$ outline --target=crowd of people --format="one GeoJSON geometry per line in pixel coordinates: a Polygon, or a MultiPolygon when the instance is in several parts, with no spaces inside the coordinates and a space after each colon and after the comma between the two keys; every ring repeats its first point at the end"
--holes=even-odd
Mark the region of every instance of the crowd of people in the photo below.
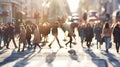
{"type": "Polygon", "coordinates": [[[81,39],[81,46],[84,47],[83,44],[84,41],[86,41],[86,45],[88,48],[89,50],[91,45],[91,43],[94,36],[97,41],[97,45],[96,43],[97,46],[97,49],[102,47],[101,46],[104,42],[105,44],[106,52],[109,52],[109,50],[113,44],[114,42],[116,47],[116,52],[119,53],[120,42],[119,37],[120,39],[120,33],[119,35],[120,29],[120,24],[118,23],[114,23],[112,24],[106,21],[107,22],[101,23],[96,23],[96,24],[91,26],[90,23],[82,24],[78,27],[78,32],[81,39]]]}
{"type": "Polygon", "coordinates": [[[75,36],[74,28],[77,28],[78,33],[81,41],[80,45],[84,48],[85,44],[84,46],[83,43],[86,42],[86,45],[88,49],[92,49],[89,47],[91,47],[91,43],[94,37],[97,41],[97,48],[101,48],[101,44],[102,46],[103,42],[105,42],[106,48],[106,52],[109,52],[110,47],[111,49],[112,40],[111,40],[113,36],[113,41],[115,44],[116,48],[116,52],[119,53],[120,41],[120,25],[119,23],[115,23],[111,24],[108,22],[100,23],[96,23],[93,25],[92,25],[89,23],[84,23],[80,24],[76,27],[71,27],[74,25],[69,25],[70,29],[66,28],[66,26],[63,21],[57,21],[50,23],[49,22],[41,23],[38,24],[32,23],[29,21],[26,23],[22,23],[19,25],[17,27],[15,23],[0,24],[0,48],[6,47],[6,49],[10,49],[10,44],[11,46],[10,41],[12,40],[15,47],[16,48],[18,49],[18,52],[22,51],[26,50],[25,49],[27,45],[28,50],[29,48],[33,48],[35,52],[37,45],[40,49],[41,51],[42,47],[40,44],[42,41],[47,42],[48,38],[48,34],[49,35],[51,31],[54,37],[53,41],[47,46],[51,48],[52,43],[56,40],[57,41],[60,48],[64,48],[63,47],[60,43],[58,36],[59,32],[58,34],[58,27],[59,27],[64,31],[62,32],[68,31],[67,37],[69,37],[69,41],[65,44],[66,48],[67,46],[70,42],[70,48],[72,48],[72,44],[73,38],[75,38],[76,34],[75,36]],[[19,41],[19,43],[17,44],[15,39],[16,37],[19,41]],[[31,42],[32,35],[34,36],[33,40],[31,42]],[[22,50],[21,49],[21,44],[23,44],[22,50]],[[3,40],[4,44],[4,45],[1,44],[3,40]]]}

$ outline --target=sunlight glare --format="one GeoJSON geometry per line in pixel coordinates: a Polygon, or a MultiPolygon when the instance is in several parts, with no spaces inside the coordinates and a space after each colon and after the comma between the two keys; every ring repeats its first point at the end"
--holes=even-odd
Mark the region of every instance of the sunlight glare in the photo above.
{"type": "Polygon", "coordinates": [[[76,12],[79,6],[79,1],[81,0],[67,0],[69,7],[71,12],[76,12]]]}

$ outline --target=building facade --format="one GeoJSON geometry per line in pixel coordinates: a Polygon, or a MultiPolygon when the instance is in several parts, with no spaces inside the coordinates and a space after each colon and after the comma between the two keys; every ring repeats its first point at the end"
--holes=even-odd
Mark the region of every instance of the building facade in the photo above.
{"type": "Polygon", "coordinates": [[[20,9],[20,5],[18,0],[0,0],[0,21],[1,23],[5,23],[12,22],[15,18],[15,13],[20,9]]]}

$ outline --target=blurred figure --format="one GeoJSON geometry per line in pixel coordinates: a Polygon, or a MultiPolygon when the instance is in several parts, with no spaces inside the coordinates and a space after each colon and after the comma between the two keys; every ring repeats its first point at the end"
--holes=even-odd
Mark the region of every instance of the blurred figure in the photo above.
{"type": "Polygon", "coordinates": [[[41,40],[40,41],[41,37],[40,39],[40,34],[38,26],[36,25],[34,32],[34,39],[33,39],[34,51],[35,51],[37,45],[40,49],[41,51],[41,46],[39,44],[41,40]]]}
{"type": "Polygon", "coordinates": [[[91,45],[92,39],[94,37],[93,30],[93,29],[90,24],[91,23],[87,23],[85,33],[85,41],[88,43],[86,44],[87,46],[89,50],[91,45]]]}
{"type": "Polygon", "coordinates": [[[120,41],[120,29],[119,24],[116,24],[115,28],[113,30],[113,36],[116,47],[116,52],[119,53],[120,41]]]}
{"type": "Polygon", "coordinates": [[[32,30],[29,24],[28,26],[27,24],[26,29],[26,39],[28,44],[28,48],[32,47],[31,42],[31,38],[32,30]]]}
{"type": "Polygon", "coordinates": [[[8,32],[9,34],[8,29],[8,24],[4,24],[6,25],[3,25],[2,34],[3,32],[3,38],[4,46],[6,46],[8,42],[8,32]]]}
{"type": "Polygon", "coordinates": [[[96,41],[97,39],[97,50],[98,48],[98,42],[99,44],[99,48],[101,48],[101,43],[102,37],[101,39],[102,29],[102,25],[100,23],[96,23],[94,30],[95,36],[96,41]]]}
{"type": "Polygon", "coordinates": [[[2,30],[2,24],[0,22],[0,50],[2,48],[1,44],[2,40],[2,35],[3,37],[2,33],[3,35],[2,30]]]}
{"type": "Polygon", "coordinates": [[[24,26],[25,25],[20,25],[20,32],[18,38],[19,36],[19,43],[18,52],[20,52],[20,48],[22,42],[23,43],[23,47],[22,51],[24,51],[26,40],[26,30],[24,26]]]}
{"type": "Polygon", "coordinates": [[[52,44],[54,42],[55,40],[56,39],[60,48],[63,48],[63,46],[61,46],[59,40],[57,36],[58,36],[58,22],[57,21],[53,24],[52,29],[52,35],[54,36],[54,40],[48,45],[50,49],[52,44]]]}
{"type": "Polygon", "coordinates": [[[82,48],[83,47],[83,43],[85,38],[85,24],[80,25],[78,27],[78,32],[80,37],[81,43],[82,48]]]}
{"type": "Polygon", "coordinates": [[[8,30],[7,28],[8,34],[8,42],[6,46],[7,49],[9,49],[9,44],[12,39],[13,42],[16,49],[17,47],[14,36],[15,32],[15,29],[12,23],[9,23],[8,26],[8,30]]]}
{"type": "Polygon", "coordinates": [[[103,27],[102,34],[102,38],[103,36],[105,41],[106,47],[106,52],[109,52],[110,44],[111,38],[112,28],[111,30],[110,26],[108,22],[106,22],[103,27]]]}

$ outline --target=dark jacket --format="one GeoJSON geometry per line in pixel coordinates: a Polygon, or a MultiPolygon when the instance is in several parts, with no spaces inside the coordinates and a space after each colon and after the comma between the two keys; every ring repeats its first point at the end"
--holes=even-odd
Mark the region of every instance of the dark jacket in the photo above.
{"type": "Polygon", "coordinates": [[[120,28],[116,26],[113,31],[113,36],[115,44],[116,42],[120,43],[120,28]]]}
{"type": "Polygon", "coordinates": [[[97,41],[101,41],[101,37],[102,29],[101,27],[95,27],[94,31],[95,35],[95,39],[97,39],[97,41]]]}
{"type": "Polygon", "coordinates": [[[86,39],[84,40],[91,42],[93,37],[94,37],[93,30],[93,28],[91,27],[86,27],[86,31],[85,36],[86,39]]]}

